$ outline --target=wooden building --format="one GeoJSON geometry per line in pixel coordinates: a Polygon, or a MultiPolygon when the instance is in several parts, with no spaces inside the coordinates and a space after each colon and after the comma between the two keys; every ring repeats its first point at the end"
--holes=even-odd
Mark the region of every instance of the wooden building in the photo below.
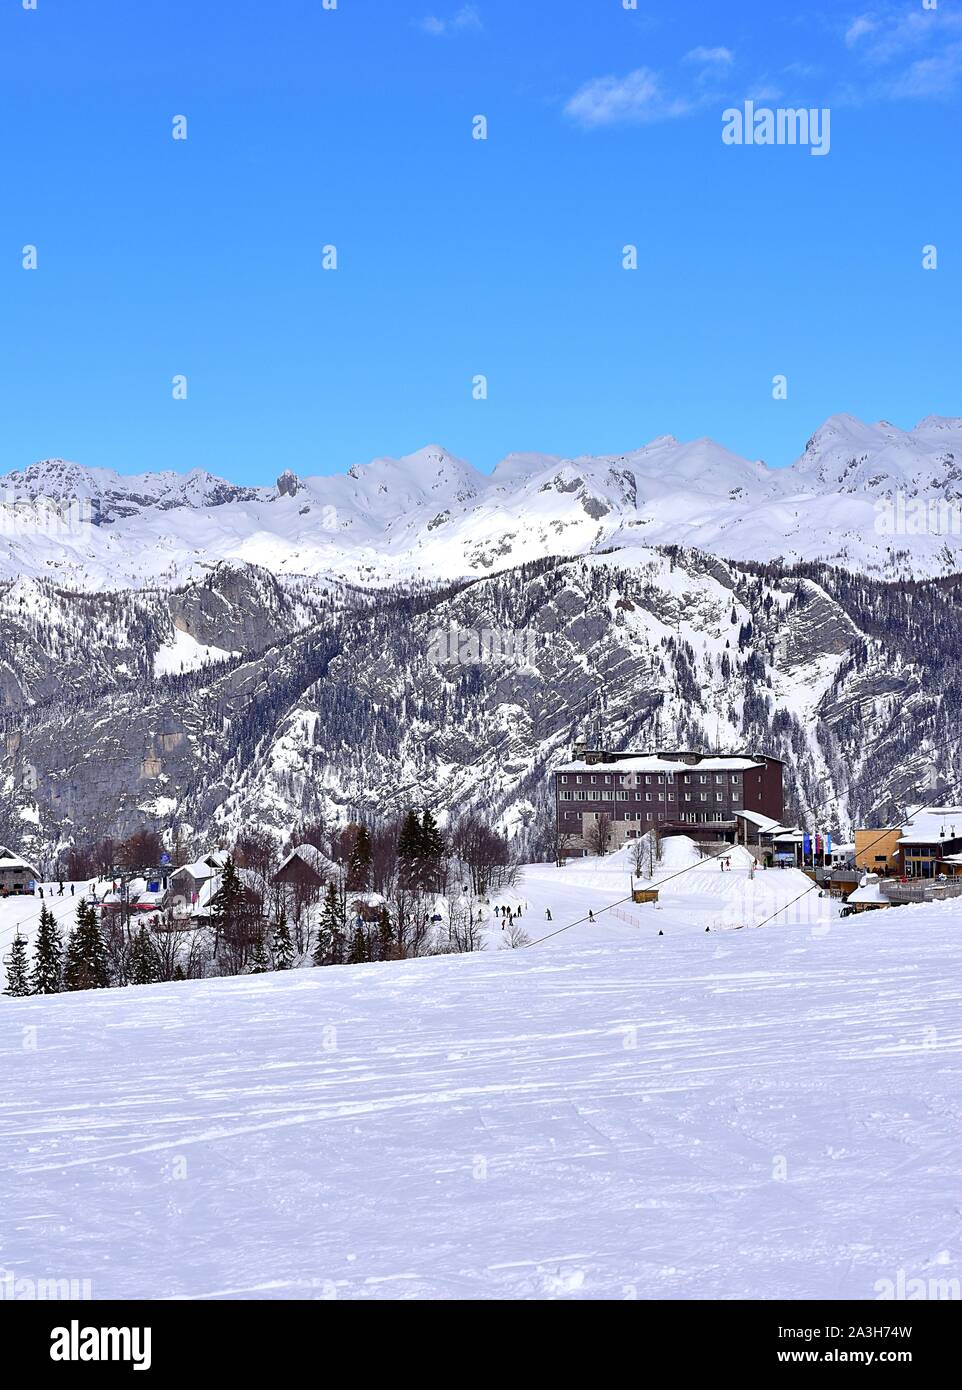
{"type": "Polygon", "coordinates": [[[0,896],[19,895],[33,895],[40,877],[36,868],[20,855],[4,846],[0,846],[0,896]]]}

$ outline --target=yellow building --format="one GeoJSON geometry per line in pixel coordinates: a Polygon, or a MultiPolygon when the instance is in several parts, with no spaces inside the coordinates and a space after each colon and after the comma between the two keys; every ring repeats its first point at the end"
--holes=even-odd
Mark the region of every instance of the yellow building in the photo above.
{"type": "Polygon", "coordinates": [[[886,828],[855,829],[855,866],[863,871],[887,875],[901,872],[900,847],[899,842],[903,833],[902,826],[886,828]]]}

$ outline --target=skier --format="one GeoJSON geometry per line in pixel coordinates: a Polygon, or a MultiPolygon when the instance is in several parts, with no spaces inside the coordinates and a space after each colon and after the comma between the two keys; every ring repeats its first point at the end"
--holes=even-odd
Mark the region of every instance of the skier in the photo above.
{"type": "Polygon", "coordinates": [[[588,921],[593,924],[595,921],[593,914],[593,910],[589,909],[588,916],[588,921]]]}
{"type": "Polygon", "coordinates": [[[42,900],[44,897],[44,890],[42,886],[38,886],[39,888],[39,895],[42,900]]]}
{"type": "Polygon", "coordinates": [[[58,896],[63,896],[64,892],[64,883],[60,879],[59,884],[58,896]]]}
{"type": "Polygon", "coordinates": [[[70,886],[71,896],[75,896],[75,886],[72,882],[70,886]]]}
{"type": "Polygon", "coordinates": [[[546,921],[553,921],[552,916],[550,908],[546,908],[546,921]]]}

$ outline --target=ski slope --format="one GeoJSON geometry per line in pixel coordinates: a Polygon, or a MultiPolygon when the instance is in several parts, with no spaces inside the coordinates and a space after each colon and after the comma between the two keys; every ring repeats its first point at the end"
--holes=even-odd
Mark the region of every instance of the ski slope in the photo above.
{"type": "MultiPolygon", "coordinates": [[[[678,837],[664,841],[663,858],[652,879],[632,879],[630,846],[600,858],[569,861],[563,869],[551,864],[525,865],[518,885],[491,895],[490,904],[522,908],[520,924],[532,941],[549,935],[560,943],[631,942],[644,935],[676,935],[753,926],[777,912],[781,923],[825,924],[838,917],[838,905],[808,892],[810,881],[797,870],[759,871],[750,879],[750,856],[740,847],[733,851],[731,872],[721,873],[717,861],[701,860],[690,839],[678,837]],[[657,905],[636,905],[625,901],[633,883],[660,888],[661,898],[657,905]],[[788,907],[801,893],[805,895],[798,906],[788,907]],[[596,922],[581,921],[591,910],[596,922]]],[[[90,888],[89,881],[77,881],[59,897],[57,883],[44,883],[45,897],[0,898],[0,990],[5,983],[5,960],[18,929],[29,942],[31,956],[41,908],[46,905],[54,912],[65,940],[74,926],[77,904],[90,888]]],[[[503,935],[501,921],[491,913],[485,933],[487,948],[499,948],[503,935]]],[[[110,884],[97,881],[98,897],[110,884]]],[[[476,899],[471,908],[476,914],[480,905],[476,899]]]]}
{"type": "Polygon", "coordinates": [[[42,908],[46,906],[55,916],[65,941],[75,925],[77,905],[89,887],[89,882],[74,884],[75,893],[71,897],[69,881],[65,885],[64,896],[58,896],[58,884],[43,884],[45,896],[13,895],[0,900],[0,990],[6,984],[5,960],[18,932],[27,940],[30,959],[33,960],[33,945],[42,908]]]}
{"type": "Polygon", "coordinates": [[[962,1278],[959,1182],[962,1160],[962,914],[954,901],[820,924],[659,936],[627,927],[621,939],[565,935],[530,949],[0,1002],[0,1161],[4,1165],[0,1265],[18,1276],[90,1279],[93,1298],[876,1298],[884,1280],[962,1278]]]}
{"type": "MultiPolygon", "coordinates": [[[[751,855],[738,845],[728,857],[732,868],[722,872],[719,859],[703,859],[690,839],[679,835],[663,841],[662,856],[650,879],[632,873],[632,845],[604,856],[569,860],[563,868],[545,864],[526,865],[518,887],[492,894],[491,902],[522,908],[521,925],[533,940],[555,933],[550,939],[560,943],[629,942],[661,932],[667,936],[750,928],[772,918],[783,925],[796,924],[825,929],[839,917],[840,904],[811,891],[811,881],[797,869],[754,869],[751,855]],[[628,900],[633,886],[660,891],[657,904],[636,904],[628,900]],[[594,923],[580,921],[590,910],[596,919],[594,923]]],[[[497,945],[501,924],[495,921],[489,933],[489,944],[497,945]]]]}

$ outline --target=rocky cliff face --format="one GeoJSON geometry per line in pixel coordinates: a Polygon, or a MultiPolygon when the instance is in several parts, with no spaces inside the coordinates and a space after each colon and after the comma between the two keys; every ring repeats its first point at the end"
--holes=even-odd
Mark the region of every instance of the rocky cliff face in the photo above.
{"type": "Polygon", "coordinates": [[[536,849],[546,844],[548,771],[584,730],[597,726],[610,746],[762,747],[788,760],[791,812],[845,833],[853,821],[890,813],[913,793],[961,791],[959,648],[959,581],[905,587],[860,579],[823,567],[738,566],[698,552],[667,547],[536,563],[442,588],[367,593],[300,580],[283,582],[249,565],[219,566],[182,591],[88,596],[22,582],[0,594],[2,753],[0,760],[0,840],[49,851],[57,844],[150,825],[185,828],[201,841],[257,822],[282,832],[315,815],[338,820],[426,802],[443,812],[483,807],[536,849]]]}

